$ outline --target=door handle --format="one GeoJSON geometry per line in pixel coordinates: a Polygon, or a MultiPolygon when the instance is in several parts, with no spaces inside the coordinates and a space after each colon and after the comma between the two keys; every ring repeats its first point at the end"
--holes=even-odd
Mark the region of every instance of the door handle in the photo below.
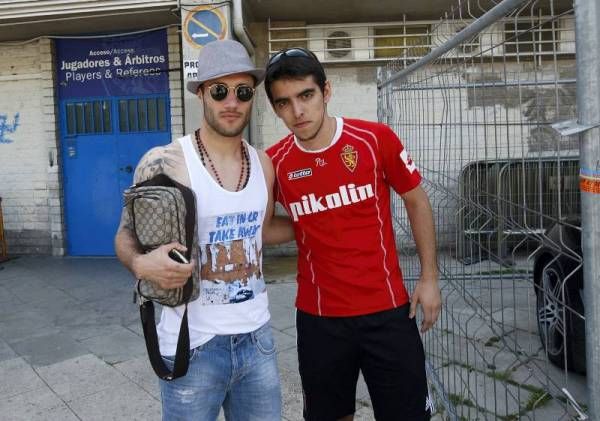
{"type": "Polygon", "coordinates": [[[128,165],[125,167],[121,167],[120,170],[121,171],[128,173],[132,173],[133,171],[133,170],[132,166],[128,165]]]}

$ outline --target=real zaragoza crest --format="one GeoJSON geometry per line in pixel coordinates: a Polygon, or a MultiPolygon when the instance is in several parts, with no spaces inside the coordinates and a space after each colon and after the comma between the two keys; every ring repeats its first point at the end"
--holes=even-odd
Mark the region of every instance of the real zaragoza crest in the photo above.
{"type": "Polygon", "coordinates": [[[356,169],[357,165],[358,158],[358,154],[351,145],[345,145],[342,150],[341,156],[343,164],[347,167],[346,168],[352,172],[356,169]]]}

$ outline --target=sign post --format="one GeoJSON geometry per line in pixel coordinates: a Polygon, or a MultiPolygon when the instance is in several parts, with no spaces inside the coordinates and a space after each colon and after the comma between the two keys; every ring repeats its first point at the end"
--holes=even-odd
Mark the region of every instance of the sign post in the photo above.
{"type": "Polygon", "coordinates": [[[197,59],[200,51],[206,44],[212,41],[231,38],[231,28],[230,9],[227,4],[205,4],[198,1],[196,6],[187,2],[186,8],[182,8],[182,45],[184,96],[184,133],[190,133],[200,126],[202,111],[201,104],[196,96],[188,92],[185,88],[187,81],[196,79],[197,59]]]}

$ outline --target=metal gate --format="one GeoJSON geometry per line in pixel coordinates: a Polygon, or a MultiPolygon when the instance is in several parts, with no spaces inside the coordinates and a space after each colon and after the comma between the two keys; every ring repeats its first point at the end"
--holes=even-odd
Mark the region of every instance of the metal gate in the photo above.
{"type": "MultiPolygon", "coordinates": [[[[576,83],[575,21],[572,1],[546,0],[488,2],[461,0],[455,2],[443,19],[420,36],[421,45],[398,47],[398,59],[381,69],[378,102],[379,119],[392,127],[401,138],[420,169],[435,213],[444,310],[436,326],[424,338],[428,359],[428,372],[438,405],[437,419],[494,420],[541,419],[545,420],[586,419],[587,400],[579,177],[579,139],[555,124],[577,118],[576,83]],[[430,53],[418,61],[411,60],[411,47],[430,53]]],[[[393,204],[401,264],[407,279],[417,281],[420,270],[405,211],[398,196],[393,204]]]]}

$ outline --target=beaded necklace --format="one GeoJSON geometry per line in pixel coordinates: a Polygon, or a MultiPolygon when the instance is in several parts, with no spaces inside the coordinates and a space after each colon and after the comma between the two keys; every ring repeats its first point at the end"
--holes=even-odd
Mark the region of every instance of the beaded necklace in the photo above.
{"type": "MultiPolygon", "coordinates": [[[[239,191],[245,187],[249,181],[250,169],[250,162],[247,149],[245,147],[242,142],[241,148],[242,162],[240,175],[235,192],[239,191]],[[242,183],[244,172],[246,175],[243,185],[242,183]]],[[[195,136],[202,164],[206,167],[205,156],[208,161],[208,163],[219,185],[223,188],[225,188],[210,156],[200,137],[200,131],[199,129],[195,131],[195,136]]]]}

